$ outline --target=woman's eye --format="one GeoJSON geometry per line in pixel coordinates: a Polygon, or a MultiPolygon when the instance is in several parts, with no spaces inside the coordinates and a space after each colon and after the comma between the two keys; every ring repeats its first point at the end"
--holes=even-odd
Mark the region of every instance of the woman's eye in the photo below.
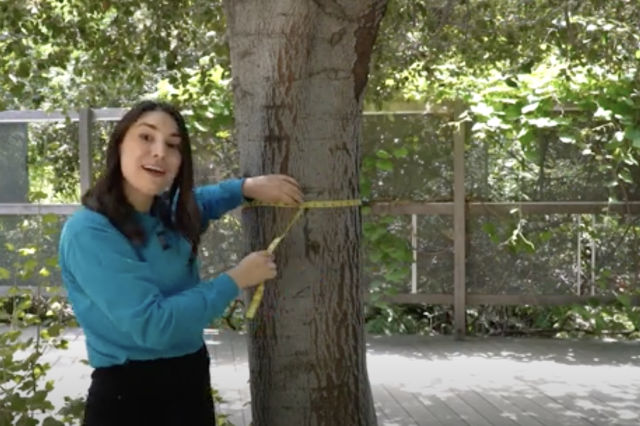
{"type": "Polygon", "coordinates": [[[179,149],[179,146],[181,145],[174,143],[169,143],[166,145],[170,148],[175,149],[179,149]]]}
{"type": "Polygon", "coordinates": [[[141,134],[140,136],[142,140],[148,142],[152,141],[152,139],[151,135],[145,134],[141,134]]]}

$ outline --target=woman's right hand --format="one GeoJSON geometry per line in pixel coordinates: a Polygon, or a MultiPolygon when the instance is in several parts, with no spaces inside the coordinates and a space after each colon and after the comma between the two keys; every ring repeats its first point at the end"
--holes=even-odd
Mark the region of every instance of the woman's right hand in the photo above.
{"type": "Polygon", "coordinates": [[[266,280],[275,278],[277,274],[277,268],[274,260],[274,256],[266,251],[260,251],[251,253],[241,260],[238,265],[226,272],[236,283],[240,288],[244,289],[258,285],[266,280]]]}

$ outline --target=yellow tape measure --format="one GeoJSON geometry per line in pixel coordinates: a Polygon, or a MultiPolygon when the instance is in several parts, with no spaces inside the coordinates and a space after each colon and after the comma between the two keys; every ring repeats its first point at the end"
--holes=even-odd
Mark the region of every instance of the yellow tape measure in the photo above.
{"type": "Polygon", "coordinates": [[[305,202],[300,205],[294,205],[270,203],[255,202],[251,202],[243,205],[244,208],[255,207],[275,207],[286,208],[303,209],[330,208],[346,207],[359,206],[363,204],[362,200],[342,200],[324,201],[318,200],[320,201],[313,201],[305,202]]]}
{"type": "MultiPolygon", "coordinates": [[[[294,208],[299,210],[289,222],[283,232],[271,242],[267,250],[270,254],[274,252],[278,245],[286,236],[295,223],[299,220],[307,209],[326,208],[352,207],[362,205],[362,200],[335,200],[331,201],[309,201],[297,206],[282,204],[275,204],[255,202],[248,203],[243,207],[271,207],[294,208]]],[[[258,285],[254,293],[250,304],[246,313],[246,318],[252,319],[255,315],[264,295],[264,282],[258,285]]]]}

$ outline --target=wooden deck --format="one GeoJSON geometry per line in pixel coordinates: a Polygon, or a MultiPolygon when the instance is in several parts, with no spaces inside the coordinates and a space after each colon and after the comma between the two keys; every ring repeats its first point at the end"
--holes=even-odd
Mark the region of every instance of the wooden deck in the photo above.
{"type": "MultiPolygon", "coordinates": [[[[640,343],[621,343],[558,341],[531,339],[478,339],[456,342],[449,338],[429,338],[413,336],[370,337],[368,347],[369,373],[378,412],[380,426],[640,426],[640,343]]],[[[247,352],[244,336],[236,333],[211,331],[206,336],[212,356],[212,383],[227,401],[217,410],[231,414],[231,420],[237,426],[250,426],[250,408],[243,406],[249,399],[247,352]]],[[[54,403],[61,403],[63,395],[78,396],[85,392],[89,383],[90,368],[79,362],[86,356],[82,334],[75,332],[68,337],[72,340],[69,350],[50,353],[46,355],[53,366],[50,376],[58,381],[52,397],[54,403]]]]}

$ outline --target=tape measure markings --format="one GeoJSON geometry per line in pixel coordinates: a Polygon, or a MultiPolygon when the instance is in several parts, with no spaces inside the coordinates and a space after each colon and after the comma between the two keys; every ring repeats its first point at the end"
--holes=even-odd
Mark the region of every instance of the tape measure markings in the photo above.
{"type": "Polygon", "coordinates": [[[302,209],[331,208],[344,207],[359,206],[363,204],[362,200],[325,200],[327,201],[318,200],[316,201],[312,201],[304,202],[299,205],[295,205],[271,203],[253,202],[247,203],[243,205],[243,208],[258,207],[272,207],[302,209]]]}

